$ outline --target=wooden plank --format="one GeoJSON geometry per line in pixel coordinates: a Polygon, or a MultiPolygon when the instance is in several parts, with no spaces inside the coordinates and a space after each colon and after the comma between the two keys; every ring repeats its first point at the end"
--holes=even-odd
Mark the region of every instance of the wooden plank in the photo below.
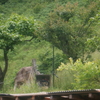
{"type": "Polygon", "coordinates": [[[93,90],[77,90],[65,91],[51,92],[45,92],[33,93],[19,94],[0,94],[0,100],[100,100],[100,89],[95,89],[93,90]]]}
{"type": "Polygon", "coordinates": [[[2,97],[0,97],[0,100],[2,100],[2,97]]]}
{"type": "Polygon", "coordinates": [[[3,98],[0,98],[0,100],[16,100],[13,98],[5,97],[1,97],[3,98]]]}
{"type": "Polygon", "coordinates": [[[32,93],[20,94],[10,94],[10,96],[14,97],[18,97],[17,96],[19,97],[28,96],[36,96],[40,95],[40,96],[44,95],[48,95],[48,93],[46,92],[39,92],[37,93],[32,93]]]}
{"type": "Polygon", "coordinates": [[[88,95],[89,98],[96,100],[100,100],[100,93],[96,94],[90,93],[88,95]]]}
{"type": "Polygon", "coordinates": [[[80,100],[86,100],[84,99],[79,95],[78,94],[76,95],[70,94],[69,97],[69,99],[80,100]]]}
{"type": "Polygon", "coordinates": [[[18,96],[14,98],[16,99],[14,100],[19,100],[18,96]]]}
{"type": "Polygon", "coordinates": [[[56,95],[58,96],[51,96],[50,100],[69,100],[69,98],[64,96],[60,96],[56,95]]]}

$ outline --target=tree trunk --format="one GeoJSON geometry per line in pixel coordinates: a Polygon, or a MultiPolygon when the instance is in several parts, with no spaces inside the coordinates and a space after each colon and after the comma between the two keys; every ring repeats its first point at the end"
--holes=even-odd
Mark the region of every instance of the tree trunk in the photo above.
{"type": "Polygon", "coordinates": [[[7,56],[9,49],[5,49],[3,50],[4,52],[4,58],[5,66],[3,71],[1,68],[0,66],[0,91],[3,87],[4,83],[4,79],[8,69],[8,56],[7,56]]]}
{"type": "Polygon", "coordinates": [[[2,89],[3,85],[3,74],[1,66],[0,68],[0,91],[2,89]]]}

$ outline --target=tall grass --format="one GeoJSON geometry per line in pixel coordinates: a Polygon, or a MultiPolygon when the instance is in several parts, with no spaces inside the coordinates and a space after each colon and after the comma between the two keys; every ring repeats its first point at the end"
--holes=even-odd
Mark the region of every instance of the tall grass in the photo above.
{"type": "Polygon", "coordinates": [[[64,71],[59,72],[61,71],[57,72],[57,77],[55,77],[55,82],[54,87],[60,90],[72,90],[73,88],[73,84],[71,83],[74,83],[74,79],[73,72],[72,72],[69,70],[62,70],[64,71]]]}

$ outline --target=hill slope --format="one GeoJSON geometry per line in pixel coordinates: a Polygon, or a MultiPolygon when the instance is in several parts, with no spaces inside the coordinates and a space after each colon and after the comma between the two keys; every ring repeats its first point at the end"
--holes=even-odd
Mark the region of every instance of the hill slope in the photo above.
{"type": "MultiPolygon", "coordinates": [[[[16,73],[18,72],[20,68],[33,65],[32,64],[32,59],[36,59],[38,67],[39,66],[40,66],[39,68],[42,73],[42,71],[43,67],[45,69],[44,73],[48,73],[51,74],[52,70],[52,62],[53,54],[52,45],[47,42],[42,40],[43,41],[35,40],[34,38],[34,40],[28,43],[20,44],[22,45],[15,46],[15,50],[10,52],[9,55],[9,68],[5,79],[5,83],[4,87],[8,89],[12,89],[13,88],[13,84],[16,73]]],[[[77,1],[78,3],[79,1],[80,6],[83,5],[85,5],[88,0],[54,0],[8,0],[5,4],[1,4],[0,7],[0,14],[3,14],[4,18],[9,18],[9,16],[13,13],[17,13],[21,15],[29,16],[33,16],[36,19],[41,21],[45,21],[48,16],[49,12],[54,10],[55,7],[59,5],[63,5],[68,2],[70,1],[72,3],[77,1]]],[[[55,55],[56,57],[55,62],[58,62],[55,64],[57,68],[61,62],[64,61],[65,56],[64,58],[62,51],[61,51],[56,48],[55,49],[55,55]]],[[[3,67],[4,63],[3,64],[3,59],[2,50],[0,50],[0,66],[3,67]]]]}

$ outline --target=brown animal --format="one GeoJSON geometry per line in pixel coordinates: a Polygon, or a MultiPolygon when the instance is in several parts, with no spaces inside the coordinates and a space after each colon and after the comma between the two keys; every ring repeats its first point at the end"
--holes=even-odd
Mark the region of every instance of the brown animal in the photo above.
{"type": "Polygon", "coordinates": [[[18,88],[23,84],[25,83],[28,84],[32,82],[34,80],[35,74],[40,74],[38,70],[37,72],[35,60],[33,60],[33,66],[25,67],[21,68],[19,72],[17,74],[14,81],[14,91],[17,87],[18,88]]]}

